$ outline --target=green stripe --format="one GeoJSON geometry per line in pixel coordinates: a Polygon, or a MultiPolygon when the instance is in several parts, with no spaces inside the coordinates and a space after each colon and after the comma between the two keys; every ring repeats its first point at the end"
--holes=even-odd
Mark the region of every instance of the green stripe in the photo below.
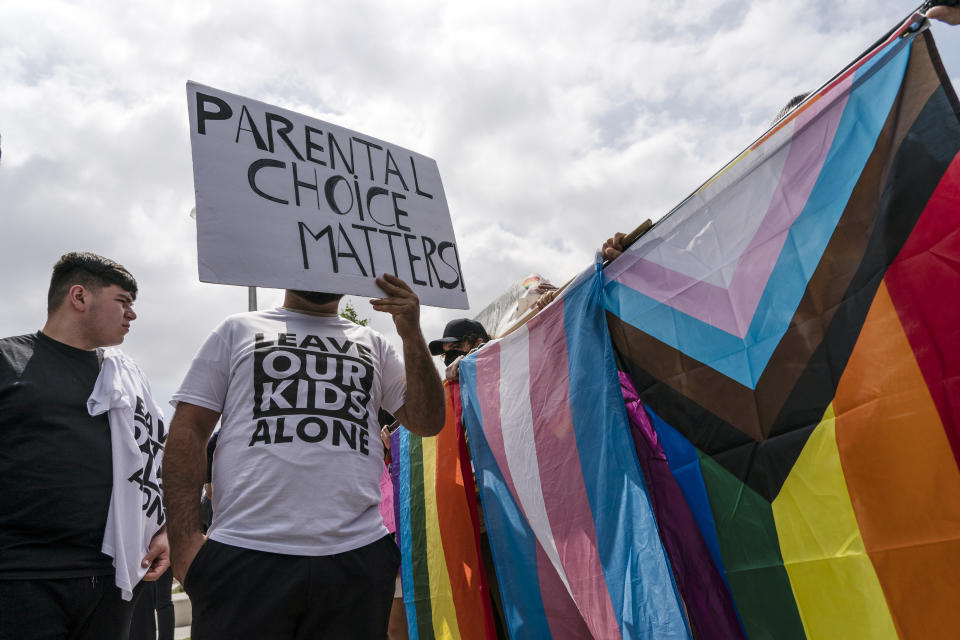
{"type": "Polygon", "coordinates": [[[770,503],[711,458],[698,450],[700,464],[714,519],[720,548],[734,600],[748,636],[752,640],[780,640],[805,639],[805,634],[782,557],[770,503]]]}
{"type": "Polygon", "coordinates": [[[427,550],[422,438],[410,433],[409,437],[410,501],[410,512],[413,582],[418,632],[420,640],[430,640],[435,637],[432,616],[431,592],[429,578],[427,550]]]}

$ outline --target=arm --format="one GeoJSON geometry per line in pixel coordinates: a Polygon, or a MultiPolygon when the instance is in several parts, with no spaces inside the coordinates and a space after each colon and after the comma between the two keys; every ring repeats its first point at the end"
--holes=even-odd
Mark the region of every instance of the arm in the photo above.
{"type": "Polygon", "coordinates": [[[188,568],[205,539],[200,530],[199,517],[200,491],[205,478],[206,460],[206,444],[220,416],[217,412],[199,406],[180,402],[172,419],[164,453],[163,476],[166,510],[168,519],[167,530],[169,538],[174,575],[182,584],[188,568]]]}
{"type": "Polygon", "coordinates": [[[390,297],[370,300],[375,310],[392,314],[398,334],[402,341],[406,383],[406,402],[394,414],[407,429],[420,436],[433,436],[440,432],[445,420],[445,402],[440,377],[433,363],[419,324],[419,300],[405,282],[389,274],[384,274],[376,283],[390,297]]]}

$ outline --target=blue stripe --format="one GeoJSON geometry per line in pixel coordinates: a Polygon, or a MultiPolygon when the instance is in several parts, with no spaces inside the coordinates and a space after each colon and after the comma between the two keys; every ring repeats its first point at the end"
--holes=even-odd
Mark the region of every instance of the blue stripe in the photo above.
{"type": "Polygon", "coordinates": [[[395,464],[400,464],[401,468],[398,473],[399,485],[393,488],[398,494],[398,501],[402,507],[399,511],[400,518],[397,522],[401,552],[401,560],[402,588],[410,640],[419,640],[412,568],[413,559],[412,546],[412,530],[410,518],[410,460],[409,432],[405,429],[399,429],[392,437],[396,443],[397,447],[393,454],[395,464]]]}
{"type": "Polygon", "coordinates": [[[509,634],[513,638],[551,638],[541,595],[537,567],[536,538],[517,506],[492,453],[482,428],[482,416],[476,389],[476,356],[470,356],[461,361],[460,372],[463,423],[467,430],[468,442],[476,472],[476,478],[480,491],[481,503],[509,634]]]}
{"type": "Polygon", "coordinates": [[[690,634],[667,557],[662,545],[632,438],[616,371],[612,347],[603,311],[599,304],[603,274],[597,267],[594,277],[567,291],[564,297],[564,325],[567,341],[570,402],[575,434],[586,491],[593,515],[600,558],[613,607],[624,638],[690,638],[690,634]]]}
{"type": "Polygon", "coordinates": [[[680,433],[661,419],[648,405],[646,410],[656,431],[671,471],[675,477],[688,504],[689,505],[714,562],[721,572],[725,571],[709,502],[695,447],[680,433]]]}
{"type": "MultiPolygon", "coordinates": [[[[719,544],[711,507],[705,485],[696,448],[679,432],[660,418],[650,407],[646,406],[646,410],[656,431],[670,469],[675,478],[694,517],[711,557],[721,576],[736,610],[736,602],[732,596],[719,544]]],[[[738,621],[743,625],[737,610],[738,621]]]]}
{"type": "Polygon", "coordinates": [[[909,37],[890,44],[856,72],[854,85],[822,169],[805,206],[791,227],[744,339],[725,332],[616,282],[607,283],[603,297],[603,306],[623,320],[744,385],[753,389],[787,330],[806,288],[822,256],[874,146],[900,88],[909,57],[909,37]]]}

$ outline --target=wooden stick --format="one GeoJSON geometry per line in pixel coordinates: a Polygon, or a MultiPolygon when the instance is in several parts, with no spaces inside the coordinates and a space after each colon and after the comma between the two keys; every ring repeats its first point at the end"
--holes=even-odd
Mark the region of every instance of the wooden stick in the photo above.
{"type": "Polygon", "coordinates": [[[623,249],[625,250],[637,240],[651,229],[654,223],[648,218],[635,229],[625,236],[622,240],[623,249]]]}

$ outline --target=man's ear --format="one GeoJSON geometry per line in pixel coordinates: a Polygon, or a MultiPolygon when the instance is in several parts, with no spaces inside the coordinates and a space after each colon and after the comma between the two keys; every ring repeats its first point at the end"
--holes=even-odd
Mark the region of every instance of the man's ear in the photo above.
{"type": "Polygon", "coordinates": [[[75,309],[79,311],[85,310],[90,298],[90,292],[81,285],[75,283],[69,290],[67,296],[67,303],[75,309]]]}

